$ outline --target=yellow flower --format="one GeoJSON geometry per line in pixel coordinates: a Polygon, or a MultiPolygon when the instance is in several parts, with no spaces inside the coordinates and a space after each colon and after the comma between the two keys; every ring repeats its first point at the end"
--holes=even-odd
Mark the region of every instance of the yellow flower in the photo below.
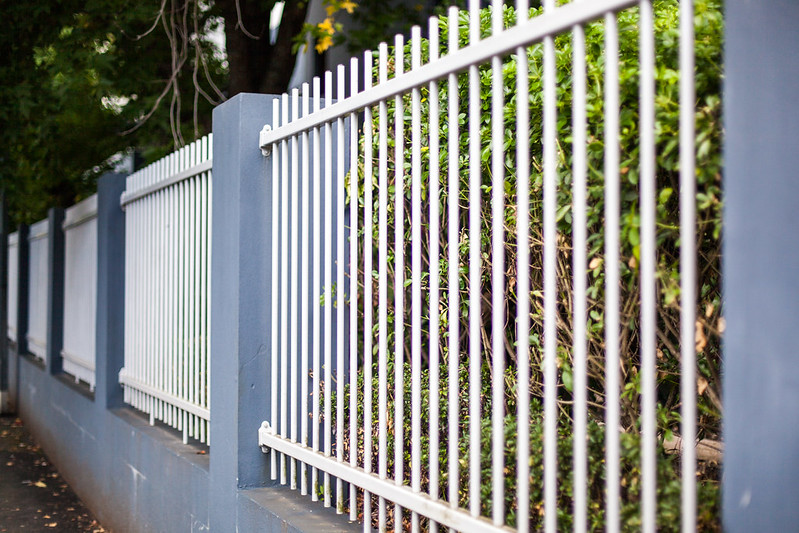
{"type": "Polygon", "coordinates": [[[342,8],[346,10],[349,14],[352,14],[354,10],[357,6],[358,5],[350,0],[346,0],[340,4],[340,8],[342,8]]]}
{"type": "Polygon", "coordinates": [[[317,25],[318,29],[329,36],[333,34],[335,30],[334,31],[333,24],[333,20],[328,17],[322,22],[317,25]]]}
{"type": "Polygon", "coordinates": [[[333,41],[331,36],[328,35],[320,39],[315,47],[318,53],[322,53],[333,45],[333,41]]]}
{"type": "Polygon", "coordinates": [[[337,10],[337,8],[331,5],[328,5],[326,8],[327,15],[330,16],[334,14],[337,10]]]}

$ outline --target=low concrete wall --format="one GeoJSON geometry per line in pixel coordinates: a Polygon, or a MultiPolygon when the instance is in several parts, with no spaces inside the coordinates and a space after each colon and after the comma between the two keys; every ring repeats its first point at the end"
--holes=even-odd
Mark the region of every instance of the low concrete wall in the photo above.
{"type": "Polygon", "coordinates": [[[25,355],[19,359],[20,378],[19,414],[52,462],[103,524],[115,531],[208,531],[209,457],[201,447],[183,444],[180,438],[171,431],[161,427],[151,427],[144,417],[127,408],[108,410],[100,408],[88,392],[68,383],[66,377],[52,376],[25,355]]]}
{"type": "Polygon", "coordinates": [[[220,511],[225,515],[214,519],[235,524],[231,531],[286,532],[360,532],[360,526],[346,522],[346,518],[283,487],[273,487],[228,491],[223,487],[211,486],[209,477],[210,463],[216,458],[223,459],[229,449],[210,450],[202,445],[183,444],[180,434],[165,426],[150,426],[146,418],[131,408],[102,409],[87,390],[70,383],[65,375],[50,376],[41,365],[27,356],[18,357],[14,351],[10,356],[18,361],[20,371],[19,414],[54,465],[104,526],[115,532],[155,531],[168,533],[210,531],[212,499],[234,499],[235,507],[220,511]]]}

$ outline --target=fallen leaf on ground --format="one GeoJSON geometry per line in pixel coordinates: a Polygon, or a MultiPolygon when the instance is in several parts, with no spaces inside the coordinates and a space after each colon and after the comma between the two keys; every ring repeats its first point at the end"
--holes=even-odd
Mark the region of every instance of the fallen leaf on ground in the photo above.
{"type": "Polygon", "coordinates": [[[37,481],[34,485],[41,488],[46,488],[47,486],[46,484],[40,481],[37,481]]]}

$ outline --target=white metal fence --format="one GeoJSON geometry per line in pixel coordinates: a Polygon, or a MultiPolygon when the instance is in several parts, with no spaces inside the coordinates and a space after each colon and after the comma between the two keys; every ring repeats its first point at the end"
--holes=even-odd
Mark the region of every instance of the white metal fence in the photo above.
{"type": "Polygon", "coordinates": [[[47,316],[49,245],[49,220],[45,219],[30,226],[28,239],[29,245],[28,334],[27,333],[28,351],[41,360],[46,360],[47,340],[47,316]]]}
{"type": "Polygon", "coordinates": [[[125,364],[119,375],[126,402],[150,415],[151,424],[157,419],[183,432],[184,443],[190,437],[209,443],[209,296],[211,233],[211,169],[212,139],[210,135],[127,177],[127,189],[120,200],[126,212],[126,255],[125,364]]]}
{"type": "Polygon", "coordinates": [[[64,371],[75,377],[76,381],[85,381],[93,391],[95,383],[97,272],[97,195],[95,194],[66,210],[63,226],[65,234],[64,324],[62,357],[64,371]]]}
{"type": "Polygon", "coordinates": [[[17,342],[17,303],[19,271],[19,232],[14,232],[9,234],[7,251],[8,255],[8,273],[7,314],[8,326],[7,335],[10,340],[17,342]]]}
{"type": "MultiPolygon", "coordinates": [[[[558,7],[550,0],[529,19],[527,3],[481,11],[475,0],[467,13],[451,9],[447,20],[431,19],[427,40],[414,28],[409,49],[398,36],[392,56],[386,45],[337,72],[335,90],[331,73],[302,88],[274,105],[274,122],[261,133],[260,146],[271,159],[273,179],[272,338],[271,413],[259,432],[259,445],[271,454],[272,476],[364,522],[364,529],[435,530],[440,524],[459,531],[630,529],[696,529],[697,488],[712,490],[714,474],[696,476],[697,394],[706,395],[716,358],[708,324],[719,316],[718,283],[701,281],[702,315],[697,315],[697,279],[705,280],[719,257],[705,254],[698,278],[696,234],[717,247],[712,223],[696,218],[697,181],[717,168],[695,166],[695,123],[706,110],[694,108],[694,10],[692,2],[661,2],[618,0],[574,2],[558,7]],[[702,374],[697,376],[697,352],[702,354],[702,374]],[[678,463],[665,454],[677,450],[678,463]]],[[[712,126],[699,151],[706,160],[717,145],[718,130],[712,126]]],[[[716,210],[711,189],[702,188],[702,209],[716,210]]]]}

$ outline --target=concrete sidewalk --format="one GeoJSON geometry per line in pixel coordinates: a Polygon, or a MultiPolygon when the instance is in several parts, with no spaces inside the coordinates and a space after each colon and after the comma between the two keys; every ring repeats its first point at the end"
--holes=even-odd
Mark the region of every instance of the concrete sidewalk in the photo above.
{"type": "Polygon", "coordinates": [[[19,531],[34,532],[107,532],[94,517],[63,479],[28,433],[20,419],[2,414],[0,418],[0,532],[15,532],[19,531]]]}

